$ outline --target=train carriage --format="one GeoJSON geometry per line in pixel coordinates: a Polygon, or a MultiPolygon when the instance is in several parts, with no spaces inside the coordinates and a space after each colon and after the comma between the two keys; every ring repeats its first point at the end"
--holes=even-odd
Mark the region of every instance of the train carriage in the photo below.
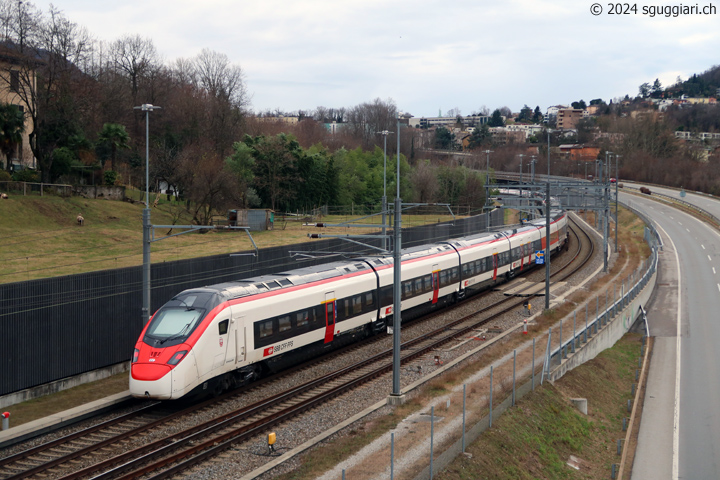
{"type": "MultiPolygon", "coordinates": [[[[173,399],[196,393],[217,392],[251,381],[266,371],[276,371],[325,351],[383,331],[393,318],[393,257],[387,256],[349,260],[183,291],[158,310],[145,327],[135,347],[130,371],[130,388],[132,396],[162,399],[173,399]]],[[[537,220],[518,228],[498,233],[476,235],[404,250],[401,259],[401,306],[403,321],[502,282],[532,265],[536,251],[545,248],[545,220],[537,220]]],[[[563,212],[554,212],[551,228],[551,251],[557,250],[565,243],[567,235],[567,218],[563,212]]]]}

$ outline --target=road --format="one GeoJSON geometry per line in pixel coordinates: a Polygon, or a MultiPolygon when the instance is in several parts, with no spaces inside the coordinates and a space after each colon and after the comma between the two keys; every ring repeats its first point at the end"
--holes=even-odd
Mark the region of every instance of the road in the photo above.
{"type": "MultiPolygon", "coordinates": [[[[720,479],[720,350],[720,235],[705,224],[676,209],[654,202],[649,198],[621,194],[621,199],[644,211],[657,223],[665,244],[658,281],[658,290],[648,308],[650,334],[656,337],[632,479],[720,479]]],[[[714,214],[720,213],[720,202],[704,197],[689,194],[684,200],[695,203],[714,214]]],[[[667,194],[679,196],[677,191],[669,190],[667,194]]]]}

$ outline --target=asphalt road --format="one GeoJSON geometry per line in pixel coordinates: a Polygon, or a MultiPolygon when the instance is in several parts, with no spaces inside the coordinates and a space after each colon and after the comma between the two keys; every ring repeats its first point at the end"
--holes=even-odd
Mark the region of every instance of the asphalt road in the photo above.
{"type": "MultiPolygon", "coordinates": [[[[633,468],[632,479],[720,479],[720,235],[702,222],[676,209],[654,202],[649,198],[621,194],[621,199],[646,212],[660,228],[665,246],[662,254],[658,289],[648,308],[650,334],[656,337],[656,347],[652,360],[636,458],[633,468]]],[[[698,205],[714,214],[720,214],[720,201],[689,194],[683,199],[698,205]]],[[[677,190],[661,192],[679,197],[677,190]]]]}

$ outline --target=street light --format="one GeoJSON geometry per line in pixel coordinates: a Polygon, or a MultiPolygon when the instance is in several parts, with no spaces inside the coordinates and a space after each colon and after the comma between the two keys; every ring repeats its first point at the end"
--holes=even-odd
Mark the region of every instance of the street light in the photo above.
{"type": "Polygon", "coordinates": [[[150,253],[151,231],[152,226],[150,220],[149,195],[149,113],[156,109],[162,108],[151,104],[144,104],[133,109],[143,110],[146,114],[146,184],[145,207],[143,211],[143,304],[142,309],[143,325],[147,324],[150,318],[150,253]]]}
{"type": "Polygon", "coordinates": [[[382,212],[382,248],[387,251],[386,224],[387,200],[386,191],[386,180],[387,146],[387,135],[392,132],[385,130],[378,133],[384,136],[384,159],[383,182],[382,212]]]}
{"type": "Polygon", "coordinates": [[[401,335],[401,210],[400,187],[400,121],[402,113],[398,111],[397,122],[397,161],[396,184],[396,197],[394,203],[394,214],[395,218],[394,227],[393,266],[393,360],[392,391],[388,401],[393,404],[399,404],[404,402],[404,398],[401,394],[400,387],[400,369],[401,361],[400,357],[401,345],[400,339],[401,335]]]}

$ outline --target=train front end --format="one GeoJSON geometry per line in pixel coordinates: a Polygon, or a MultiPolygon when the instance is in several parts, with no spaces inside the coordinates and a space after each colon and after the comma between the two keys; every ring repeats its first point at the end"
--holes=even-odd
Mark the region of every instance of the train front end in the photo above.
{"type": "Polygon", "coordinates": [[[180,398],[197,386],[198,378],[197,364],[193,348],[202,334],[203,320],[216,304],[214,292],[191,290],[181,293],[158,310],[145,327],[135,346],[132,359],[129,384],[131,395],[137,398],[164,400],[180,398]]]}

